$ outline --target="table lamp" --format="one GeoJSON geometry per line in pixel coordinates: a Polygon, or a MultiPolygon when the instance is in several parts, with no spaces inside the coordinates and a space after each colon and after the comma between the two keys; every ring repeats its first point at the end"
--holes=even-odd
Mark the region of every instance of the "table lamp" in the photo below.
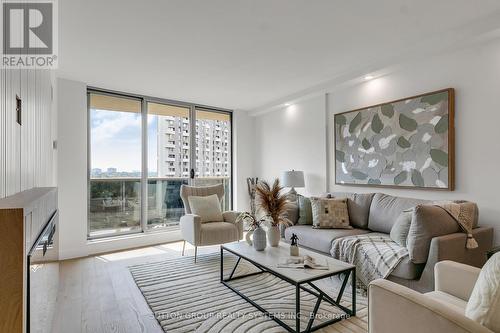
{"type": "Polygon", "coordinates": [[[281,179],[281,185],[284,187],[290,187],[291,189],[288,194],[295,195],[296,197],[297,193],[295,187],[299,188],[300,187],[304,187],[305,185],[304,179],[304,175],[303,171],[300,171],[293,170],[289,171],[286,171],[282,172],[281,179]]]}

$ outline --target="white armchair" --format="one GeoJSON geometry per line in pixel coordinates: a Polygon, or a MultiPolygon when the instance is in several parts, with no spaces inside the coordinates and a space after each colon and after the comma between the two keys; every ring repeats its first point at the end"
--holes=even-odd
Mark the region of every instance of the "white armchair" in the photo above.
{"type": "Polygon", "coordinates": [[[390,281],[381,279],[373,281],[369,286],[369,333],[397,333],[402,332],[411,333],[415,332],[436,333],[448,332],[458,333],[462,332],[473,333],[492,333],[492,331],[464,315],[466,306],[481,270],[478,268],[450,261],[440,261],[435,266],[435,291],[423,294],[390,281]]]}
{"type": "Polygon", "coordinates": [[[182,216],[180,220],[180,225],[181,235],[184,241],[183,245],[182,256],[184,253],[186,240],[195,247],[195,264],[197,259],[197,250],[198,246],[203,246],[214,245],[237,241],[243,239],[243,221],[236,222],[239,213],[234,211],[227,211],[222,213],[223,221],[215,221],[202,223],[200,216],[192,214],[188,198],[190,196],[207,196],[215,194],[219,197],[220,201],[224,195],[224,188],[222,184],[213,186],[197,187],[185,185],[181,185],[180,195],[184,205],[186,215],[182,216]]]}

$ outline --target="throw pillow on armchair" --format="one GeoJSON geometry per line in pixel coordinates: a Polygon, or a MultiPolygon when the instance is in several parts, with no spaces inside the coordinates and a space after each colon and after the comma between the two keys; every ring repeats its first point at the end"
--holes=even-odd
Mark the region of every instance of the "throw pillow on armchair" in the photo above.
{"type": "Polygon", "coordinates": [[[200,216],[201,222],[219,222],[224,220],[222,213],[219,197],[215,194],[207,196],[189,196],[188,199],[189,205],[193,214],[200,216]]]}
{"type": "Polygon", "coordinates": [[[496,253],[485,264],[480,273],[466,307],[465,312],[465,316],[477,322],[495,332],[500,332],[500,253],[496,253]]]}

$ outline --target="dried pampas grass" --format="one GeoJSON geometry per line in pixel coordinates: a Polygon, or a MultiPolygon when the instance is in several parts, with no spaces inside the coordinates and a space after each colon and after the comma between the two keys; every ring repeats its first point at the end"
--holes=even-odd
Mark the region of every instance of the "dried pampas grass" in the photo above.
{"type": "Polygon", "coordinates": [[[281,224],[287,226],[292,224],[288,217],[288,210],[291,204],[286,195],[282,193],[283,187],[279,184],[279,179],[276,178],[272,186],[266,181],[260,181],[256,187],[256,193],[257,203],[260,209],[261,209],[272,219],[270,222],[273,227],[281,224]]]}

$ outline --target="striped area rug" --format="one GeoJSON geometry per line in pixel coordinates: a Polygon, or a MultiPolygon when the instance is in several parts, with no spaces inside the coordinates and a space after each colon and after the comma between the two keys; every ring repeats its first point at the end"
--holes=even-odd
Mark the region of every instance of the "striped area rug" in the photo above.
{"type": "MultiPolygon", "coordinates": [[[[192,257],[186,257],[142,264],[129,267],[131,274],[164,331],[169,332],[190,332],[261,333],[287,332],[274,321],[264,316],[258,310],[220,282],[220,254],[199,256],[198,261],[195,265],[192,257]]],[[[232,286],[283,320],[292,327],[296,327],[294,317],[295,306],[295,288],[288,283],[281,280],[268,273],[264,273],[230,282],[232,286]]],[[[317,332],[351,332],[362,333],[367,332],[367,299],[358,293],[357,298],[357,316],[348,318],[320,330],[317,332]]],[[[316,301],[315,297],[302,290],[301,295],[301,329],[305,330],[310,313],[313,309],[316,301]]],[[[314,324],[334,318],[333,316],[343,314],[338,309],[323,301],[314,324]]],[[[328,278],[315,283],[335,299],[341,284],[337,278],[328,278]]],[[[257,271],[254,266],[242,260],[235,275],[257,271]]],[[[224,260],[226,277],[229,273],[237,260],[234,256],[227,254],[224,260]]],[[[341,304],[350,308],[350,288],[346,288],[341,304]]]]}

